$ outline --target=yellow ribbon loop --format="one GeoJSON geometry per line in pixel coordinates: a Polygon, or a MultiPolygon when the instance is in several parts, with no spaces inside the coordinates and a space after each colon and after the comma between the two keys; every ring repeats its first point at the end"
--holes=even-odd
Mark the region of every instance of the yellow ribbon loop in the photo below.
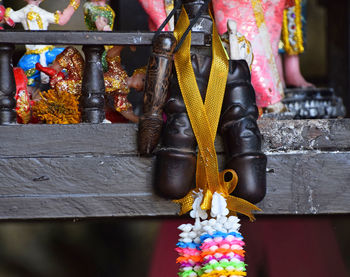
{"type": "Polygon", "coordinates": [[[220,180],[222,180],[223,184],[227,189],[228,195],[224,195],[226,198],[227,204],[227,208],[234,213],[237,212],[245,215],[248,216],[251,221],[255,221],[255,218],[251,211],[262,211],[259,208],[247,201],[241,198],[235,197],[230,195],[235,189],[237,185],[238,181],[238,177],[235,171],[231,169],[227,169],[222,172],[220,172],[221,177],[220,180]],[[232,175],[231,179],[226,181],[225,178],[225,174],[228,174],[226,173],[231,173],[232,175]]]}
{"type": "Polygon", "coordinates": [[[237,174],[234,170],[230,169],[223,170],[225,171],[220,172],[220,180],[222,184],[221,187],[227,188],[228,189],[221,193],[223,193],[225,197],[232,193],[236,187],[238,182],[238,178],[237,174]],[[227,177],[227,181],[225,178],[225,174],[227,177]],[[228,173],[230,173],[230,175],[226,175],[228,173]],[[228,193],[226,196],[225,193],[228,193]],[[228,178],[229,176],[230,178],[230,179],[228,178]]]}
{"type": "MultiPolygon", "coordinates": [[[[242,199],[230,196],[230,194],[236,187],[238,180],[237,174],[232,170],[226,170],[219,175],[217,157],[214,144],[216,135],[225,91],[228,72],[228,62],[226,53],[223,47],[215,25],[213,17],[213,23],[212,46],[212,64],[204,104],[199,90],[191,61],[190,51],[191,43],[191,31],[187,36],[184,41],[182,46],[174,56],[174,62],[181,91],[194,134],[197,140],[199,150],[197,160],[196,189],[191,191],[182,199],[173,201],[182,205],[180,214],[186,213],[192,209],[194,193],[202,191],[204,195],[201,207],[204,210],[210,210],[212,199],[214,192],[221,193],[228,201],[228,208],[233,212],[238,212],[249,216],[249,218],[255,219],[250,210],[259,210],[257,207],[242,199]],[[225,174],[229,172],[232,174],[232,178],[225,182],[225,174]]],[[[174,35],[178,41],[182,36],[189,25],[188,15],[183,7],[174,31],[174,35]]]]}

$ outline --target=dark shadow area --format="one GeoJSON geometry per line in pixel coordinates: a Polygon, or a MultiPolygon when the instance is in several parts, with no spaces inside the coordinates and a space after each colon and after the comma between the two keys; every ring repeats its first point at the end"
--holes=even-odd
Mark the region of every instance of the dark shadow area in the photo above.
{"type": "MultiPolygon", "coordinates": [[[[175,219],[119,219],[78,222],[58,222],[4,223],[0,224],[0,276],[8,277],[17,276],[36,277],[77,276],[98,277],[119,276],[138,277],[149,276],[148,271],[153,268],[151,277],[175,276],[176,272],[175,260],[176,256],[174,249],[177,239],[177,225],[187,221],[175,219]],[[164,267],[169,275],[164,275],[164,267]]],[[[331,271],[337,273],[336,277],[347,277],[340,272],[350,272],[350,240],[348,235],[350,231],[350,217],[345,214],[335,216],[258,216],[256,223],[252,223],[242,218],[242,230],[246,243],[248,270],[248,276],[254,277],[295,276],[303,277],[316,276],[333,276],[325,274],[331,271]],[[320,270],[324,270],[325,275],[319,274],[320,270]],[[345,265],[347,269],[341,268],[345,265]],[[323,269],[328,267],[329,271],[323,269]]]]}
{"type": "Polygon", "coordinates": [[[94,222],[71,222],[1,223],[0,228],[0,241],[1,245],[0,256],[0,276],[6,277],[19,276],[37,277],[52,276],[90,276],[127,276],[131,277],[146,276],[152,256],[154,241],[157,234],[158,222],[151,220],[113,220],[94,222]]]}

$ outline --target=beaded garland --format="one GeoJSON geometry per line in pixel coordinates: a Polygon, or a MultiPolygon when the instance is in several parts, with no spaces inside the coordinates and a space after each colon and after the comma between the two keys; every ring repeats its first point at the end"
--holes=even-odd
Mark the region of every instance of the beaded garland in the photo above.
{"type": "MultiPolygon", "coordinates": [[[[236,277],[241,276],[246,276],[246,265],[244,261],[245,252],[243,248],[245,244],[243,240],[243,237],[239,231],[240,227],[239,218],[235,216],[228,216],[228,211],[225,198],[216,193],[216,198],[219,201],[213,201],[211,213],[212,218],[207,220],[207,213],[201,209],[199,205],[194,204],[193,209],[190,214],[195,220],[195,224],[184,224],[177,227],[181,232],[179,241],[176,250],[179,255],[176,262],[180,264],[179,277],[194,277],[198,276],[207,277],[215,276],[219,277],[224,276],[236,277]]],[[[201,192],[195,196],[198,200],[202,197],[201,192]]]]}
{"type": "Polygon", "coordinates": [[[282,32],[282,37],[283,49],[287,54],[292,55],[296,55],[300,54],[304,52],[303,24],[305,24],[305,19],[302,11],[305,4],[302,0],[295,0],[295,6],[289,8],[284,10],[282,32]]]}

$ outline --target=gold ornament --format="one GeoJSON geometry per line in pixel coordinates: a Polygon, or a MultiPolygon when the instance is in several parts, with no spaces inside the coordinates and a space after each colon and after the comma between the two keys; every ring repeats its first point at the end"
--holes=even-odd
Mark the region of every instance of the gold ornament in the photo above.
{"type": "Polygon", "coordinates": [[[81,3],[79,3],[75,0],[71,0],[69,5],[73,7],[75,11],[76,10],[79,8],[80,4],[81,3]]]}

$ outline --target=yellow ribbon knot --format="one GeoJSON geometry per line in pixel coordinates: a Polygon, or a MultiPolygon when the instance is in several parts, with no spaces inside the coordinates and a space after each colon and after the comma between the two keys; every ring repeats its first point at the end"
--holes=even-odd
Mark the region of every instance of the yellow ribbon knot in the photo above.
{"type": "MultiPolygon", "coordinates": [[[[230,195],[236,187],[238,182],[238,177],[235,171],[231,169],[227,169],[219,173],[220,177],[220,182],[219,187],[224,190],[220,192],[226,199],[227,203],[227,207],[231,212],[231,214],[236,215],[236,213],[240,213],[245,215],[249,217],[251,221],[255,220],[254,214],[253,216],[252,211],[262,211],[259,208],[247,201],[241,198],[235,197],[230,195]],[[225,182],[225,174],[229,172],[232,174],[232,178],[225,182]]],[[[191,210],[194,202],[194,197],[199,191],[198,189],[194,189],[189,192],[184,198],[178,200],[174,200],[174,202],[180,204],[181,208],[180,215],[185,214],[191,210]]],[[[211,190],[206,190],[201,204],[201,210],[210,210],[212,201],[213,193],[211,190]]]]}

